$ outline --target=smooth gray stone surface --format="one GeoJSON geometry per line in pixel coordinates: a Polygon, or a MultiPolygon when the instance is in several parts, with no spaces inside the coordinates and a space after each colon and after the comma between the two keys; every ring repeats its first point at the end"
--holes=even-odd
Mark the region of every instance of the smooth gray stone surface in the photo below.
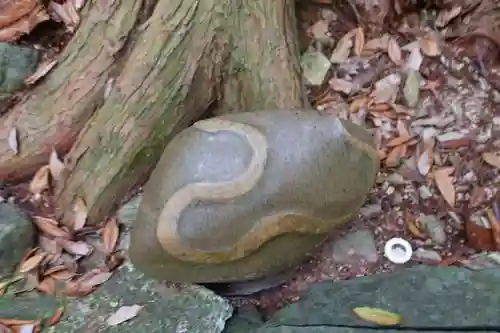
{"type": "Polygon", "coordinates": [[[420,327],[447,328],[456,329],[474,326],[478,327],[483,326],[500,327],[500,311],[497,306],[500,302],[500,269],[477,271],[472,271],[461,268],[440,268],[422,265],[406,269],[398,273],[377,275],[333,283],[325,282],[312,286],[301,298],[298,302],[288,306],[275,314],[265,326],[292,325],[308,326],[315,325],[343,325],[347,326],[362,325],[376,327],[376,325],[360,319],[352,312],[352,308],[364,306],[378,308],[400,314],[403,319],[400,327],[420,327]]]}
{"type": "Polygon", "coordinates": [[[0,318],[26,320],[41,320],[49,318],[53,315],[57,308],[65,305],[52,297],[34,292],[17,295],[8,295],[0,296],[0,318]]]}
{"type": "Polygon", "coordinates": [[[374,263],[378,261],[378,257],[376,249],[376,244],[375,239],[371,231],[367,229],[363,229],[348,233],[334,242],[332,248],[332,254],[333,258],[336,263],[349,263],[353,261],[364,260],[369,263],[374,263]]]}
{"type": "Polygon", "coordinates": [[[354,218],[373,186],[379,166],[379,158],[369,131],[353,123],[312,110],[264,110],[252,112],[243,112],[203,120],[182,131],[169,143],[144,188],[144,193],[131,234],[130,256],[133,263],[148,276],[174,282],[207,283],[224,283],[243,282],[274,276],[296,268],[310,256],[332,231],[354,218]]]}
{"type": "Polygon", "coordinates": [[[168,287],[145,277],[134,269],[130,264],[125,264],[114,277],[88,296],[81,299],[71,299],[68,303],[65,313],[59,324],[50,330],[54,333],[85,333],[89,332],[124,333],[168,333],[172,332],[207,333],[220,333],[224,327],[226,320],[232,315],[232,309],[228,302],[205,288],[197,286],[190,286],[168,287]],[[144,306],[137,316],[128,321],[110,328],[106,323],[107,319],[122,306],[136,304],[144,306]]]}
{"type": "Polygon", "coordinates": [[[251,305],[247,305],[242,307],[235,310],[235,314],[226,323],[225,328],[223,332],[234,333],[249,333],[254,331],[263,325],[264,319],[255,307],[251,305]]]}
{"type": "Polygon", "coordinates": [[[34,234],[35,230],[34,226],[25,213],[13,205],[8,203],[0,203],[0,277],[8,275],[12,273],[20,263],[25,254],[31,249],[34,244],[35,240],[34,234]]]}
{"type": "Polygon", "coordinates": [[[325,282],[314,285],[303,293],[299,301],[284,308],[276,313],[262,325],[256,320],[260,317],[253,312],[237,312],[235,317],[231,318],[224,333],[240,333],[244,327],[250,333],[372,333],[379,332],[383,333],[450,332],[500,332],[500,314],[498,306],[500,299],[500,268],[477,271],[473,271],[463,268],[443,268],[420,265],[403,270],[397,273],[376,275],[337,282],[325,282]],[[396,313],[402,317],[402,321],[398,328],[384,327],[359,319],[351,309],[364,306],[382,309],[396,313]]]}
{"type": "MultiPolygon", "coordinates": [[[[220,333],[224,327],[226,320],[233,314],[233,309],[227,300],[200,286],[180,284],[176,285],[170,285],[148,278],[137,270],[128,260],[124,265],[106,282],[86,297],[69,299],[64,315],[60,322],[49,330],[53,333],[87,333],[91,332],[122,333],[220,333]],[[135,304],[144,306],[137,316],[128,321],[113,327],[107,325],[106,320],[122,306],[129,306],[135,304]]],[[[120,208],[117,214],[119,221],[124,226],[117,249],[127,250],[129,243],[129,228],[135,218],[136,206],[141,197],[136,197],[120,208]]]]}
{"type": "Polygon", "coordinates": [[[39,56],[39,51],[33,48],[21,47],[16,46],[6,43],[0,43],[0,97],[6,97],[1,95],[10,93],[22,87],[24,82],[24,79],[33,73],[36,69],[39,56]]]}

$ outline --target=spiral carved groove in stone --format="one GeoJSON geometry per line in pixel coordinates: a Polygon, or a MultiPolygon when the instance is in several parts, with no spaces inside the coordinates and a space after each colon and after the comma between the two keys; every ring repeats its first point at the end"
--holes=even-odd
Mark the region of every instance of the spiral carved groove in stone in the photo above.
{"type": "MultiPolygon", "coordinates": [[[[194,254],[201,253],[182,244],[182,239],[180,239],[177,232],[179,220],[183,210],[192,202],[196,200],[228,200],[248,193],[257,183],[263,173],[267,158],[268,148],[267,140],[264,135],[252,126],[225,120],[217,119],[210,119],[196,122],[193,127],[209,133],[216,133],[222,131],[231,131],[245,138],[253,150],[253,155],[248,167],[244,173],[232,180],[223,182],[213,183],[200,182],[186,185],[176,192],[172,196],[167,202],[159,217],[159,222],[157,228],[157,237],[162,247],[171,254],[177,257],[189,260],[190,257],[200,257],[194,254]]],[[[207,262],[201,258],[198,258],[202,262],[207,262]]],[[[209,253],[210,256],[215,253],[209,253]]],[[[195,262],[196,258],[192,258],[195,262]]]]}
{"type": "MultiPolygon", "coordinates": [[[[232,246],[223,250],[209,252],[186,246],[178,234],[178,222],[183,211],[192,201],[205,200],[228,200],[244,195],[253,189],[263,174],[268,155],[268,143],[266,137],[255,128],[249,125],[221,119],[209,119],[194,123],[194,127],[206,132],[215,133],[222,131],[231,131],[245,138],[252,149],[253,155],[248,167],[244,173],[230,181],[214,183],[200,182],[186,185],[172,195],[166,204],[159,217],[156,234],[162,248],[170,254],[182,260],[196,263],[211,264],[233,261],[244,257],[255,251],[263,244],[271,239],[283,234],[293,232],[319,234],[330,232],[332,221],[327,222],[306,215],[302,212],[284,211],[274,215],[265,216],[255,222],[254,226],[232,246]]],[[[339,223],[350,218],[350,213],[343,216],[336,217],[335,222],[339,223]]]]}
{"type": "MultiPolygon", "coordinates": [[[[250,146],[253,154],[247,169],[240,175],[234,179],[217,183],[199,182],[186,185],[173,194],[165,205],[159,217],[156,234],[160,244],[167,253],[184,261],[206,264],[214,264],[233,261],[247,256],[258,249],[266,242],[282,234],[294,232],[298,233],[325,234],[331,230],[332,224],[340,223],[350,218],[351,214],[343,216],[336,216],[334,221],[324,221],[304,212],[292,211],[283,211],[272,215],[264,216],[253,224],[252,228],[230,247],[216,251],[206,251],[187,246],[178,233],[178,223],[182,213],[193,201],[212,200],[230,200],[241,196],[251,191],[262,177],[268,156],[268,142],[265,136],[253,126],[222,119],[210,119],[196,122],[193,127],[209,133],[216,133],[222,131],[234,132],[244,138],[250,146]]],[[[374,153],[374,149],[347,134],[346,140],[369,155],[374,153]]]]}

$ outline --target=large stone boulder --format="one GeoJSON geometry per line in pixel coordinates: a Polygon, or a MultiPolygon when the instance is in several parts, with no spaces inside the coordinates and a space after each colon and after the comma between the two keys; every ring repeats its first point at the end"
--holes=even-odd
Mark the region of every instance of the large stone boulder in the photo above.
{"type": "Polygon", "coordinates": [[[436,267],[421,265],[396,272],[379,274],[342,281],[326,281],[312,285],[308,290],[304,291],[297,302],[289,305],[274,314],[265,322],[260,314],[250,307],[238,309],[235,315],[227,323],[223,333],[385,333],[398,333],[491,332],[498,331],[500,324],[497,305],[500,301],[500,291],[498,284],[500,277],[500,268],[496,268],[477,271],[453,267],[436,267]],[[352,310],[358,307],[367,307],[388,311],[401,316],[401,323],[396,327],[382,327],[372,321],[361,320],[352,310]]]}
{"type": "Polygon", "coordinates": [[[183,131],[171,141],[144,188],[144,194],[132,232],[130,254],[132,262],[141,270],[150,276],[171,281],[199,283],[245,281],[265,277],[288,270],[300,264],[331,231],[353,217],[373,185],[379,165],[378,156],[369,133],[355,124],[313,111],[272,110],[233,114],[199,121],[183,131]]]}

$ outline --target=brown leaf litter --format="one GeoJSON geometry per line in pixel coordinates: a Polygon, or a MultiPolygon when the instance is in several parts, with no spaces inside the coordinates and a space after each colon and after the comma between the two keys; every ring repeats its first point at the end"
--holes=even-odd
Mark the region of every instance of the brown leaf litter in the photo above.
{"type": "MultiPolygon", "coordinates": [[[[449,8],[442,4],[442,9],[435,18],[435,26],[422,27],[423,22],[415,19],[399,25],[403,21],[394,21],[399,33],[382,33],[377,37],[371,32],[356,26],[338,38],[339,42],[331,48],[323,44],[323,52],[331,52],[332,76],[328,86],[311,90],[314,106],[320,110],[365,125],[373,134],[382,164],[377,186],[366,203],[366,207],[380,207],[374,216],[361,216],[334,235],[312,259],[297,271],[296,277],[282,286],[247,298],[232,299],[235,304],[254,303],[270,314],[283,305],[297,300],[309,284],[319,281],[343,279],[395,270],[420,263],[440,266],[461,265],[471,266],[469,256],[479,251],[499,251],[500,237],[500,222],[499,200],[495,199],[500,178],[499,168],[500,164],[500,116],[497,112],[500,90],[492,77],[485,78],[476,63],[469,60],[462,50],[471,40],[472,34],[458,43],[448,29],[450,24],[476,29],[480,22],[475,5],[449,8]],[[342,266],[331,261],[331,253],[324,249],[348,232],[367,228],[376,236],[379,260],[375,265],[357,261],[342,266]],[[402,237],[410,241],[415,251],[412,261],[402,266],[394,265],[381,255],[384,243],[392,237],[402,237]],[[368,82],[359,85],[357,79],[367,73],[375,73],[368,82]],[[365,32],[364,41],[355,48],[354,35],[365,32]],[[439,238],[435,230],[422,222],[437,221],[440,230],[439,238]],[[414,75],[413,82],[408,83],[408,75],[414,75]],[[473,18],[475,27],[469,26],[473,18]],[[383,71],[372,71],[382,67],[383,71]]],[[[330,31],[325,34],[334,37],[338,22],[333,20],[327,23],[330,31]]],[[[483,61],[489,72],[498,72],[498,63],[483,61]]]]}

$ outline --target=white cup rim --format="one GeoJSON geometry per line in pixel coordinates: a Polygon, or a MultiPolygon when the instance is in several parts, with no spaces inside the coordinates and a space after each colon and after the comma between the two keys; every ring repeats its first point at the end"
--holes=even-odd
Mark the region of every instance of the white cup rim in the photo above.
{"type": "Polygon", "coordinates": [[[407,262],[411,259],[413,252],[411,244],[406,240],[402,238],[396,237],[387,241],[384,248],[384,253],[387,258],[392,262],[398,264],[403,264],[407,262]],[[395,246],[402,247],[404,251],[396,251],[394,248],[395,246]]]}

